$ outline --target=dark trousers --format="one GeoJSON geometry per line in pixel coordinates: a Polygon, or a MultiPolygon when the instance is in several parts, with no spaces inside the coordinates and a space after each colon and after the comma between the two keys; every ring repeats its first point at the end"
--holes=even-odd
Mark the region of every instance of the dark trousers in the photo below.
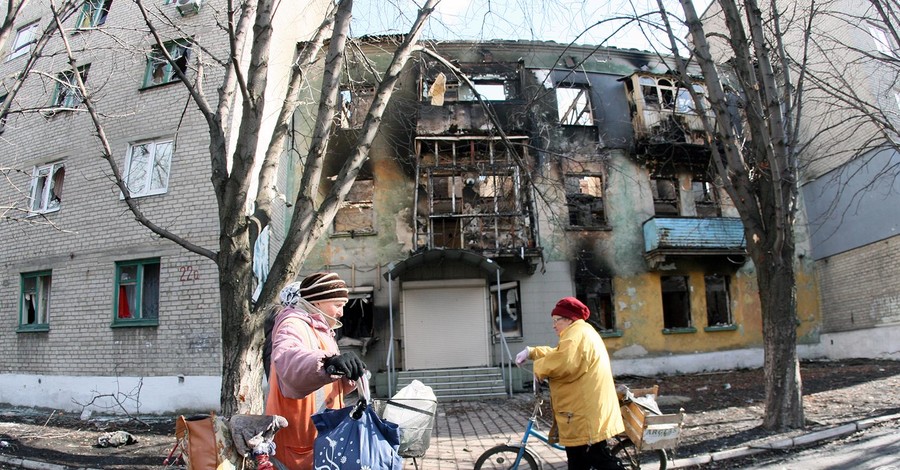
{"type": "Polygon", "coordinates": [[[566,447],[566,451],[569,470],[618,470],[624,468],[619,460],[610,453],[610,450],[605,441],[601,441],[590,445],[571,447],[566,447]]]}

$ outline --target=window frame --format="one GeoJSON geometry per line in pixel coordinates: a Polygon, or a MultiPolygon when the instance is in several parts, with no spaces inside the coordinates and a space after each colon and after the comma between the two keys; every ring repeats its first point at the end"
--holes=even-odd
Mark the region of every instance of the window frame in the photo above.
{"type": "Polygon", "coordinates": [[[895,53],[885,30],[877,26],[869,25],[869,30],[870,36],[874,42],[876,50],[880,53],[890,57],[896,57],[895,53]]]}
{"type": "MultiPolygon", "coordinates": [[[[6,111],[8,112],[0,117],[0,135],[4,132],[7,122],[8,118],[9,110],[6,111]]],[[[0,109],[8,98],[8,94],[0,94],[0,109]]],[[[900,100],[900,97],[897,98],[900,100]]],[[[900,102],[897,103],[900,104],[900,102]]]]}
{"type": "MultiPolygon", "coordinates": [[[[142,88],[151,88],[177,82],[180,80],[174,70],[174,65],[167,60],[160,49],[158,45],[154,45],[148,54],[142,84],[142,88]],[[158,65],[162,67],[163,73],[165,78],[158,82],[153,81],[154,71],[158,69],[158,65]]],[[[182,73],[188,74],[188,66],[191,56],[192,41],[188,39],[178,40],[168,41],[163,44],[169,54],[177,64],[179,60],[183,60],[183,66],[182,73]],[[175,52],[181,52],[176,55],[175,52]]]]}
{"type": "Polygon", "coordinates": [[[160,258],[147,258],[134,260],[116,261],[115,266],[114,289],[112,311],[112,322],[111,327],[158,326],[159,320],[160,292],[162,273],[162,266],[160,258]],[[156,265],[156,309],[155,316],[148,318],[144,311],[144,300],[146,292],[145,277],[146,266],[156,265]],[[128,302],[130,316],[122,318],[120,294],[124,285],[134,285],[134,293],[135,299],[133,309],[128,302]],[[122,281],[122,273],[124,268],[137,267],[134,280],[125,284],[122,281]]]}
{"type": "Polygon", "coordinates": [[[590,311],[590,315],[587,321],[604,337],[621,336],[621,331],[617,327],[617,318],[615,306],[613,281],[612,277],[599,277],[582,268],[581,272],[575,278],[576,298],[586,305],[590,311]]]}
{"type": "MultiPolygon", "coordinates": [[[[61,72],[57,75],[56,84],[51,102],[51,107],[58,108],[63,108],[60,110],[68,110],[77,108],[83,103],[84,97],[82,96],[76,79],[75,72],[70,69],[61,72]]],[[[81,77],[82,82],[86,82],[90,67],[90,63],[77,67],[78,73],[81,77]]]]}
{"type": "Polygon", "coordinates": [[[665,217],[676,217],[681,215],[682,211],[680,197],[680,193],[681,189],[677,178],[673,177],[652,175],[650,178],[651,190],[651,195],[654,207],[654,216],[665,217]],[[660,195],[660,182],[670,183],[674,192],[674,198],[665,198],[660,195]]]}
{"type": "Polygon", "coordinates": [[[61,188],[56,195],[58,202],[55,207],[49,207],[52,200],[51,196],[54,187],[61,186],[64,181],[65,173],[65,160],[57,161],[34,167],[32,173],[29,204],[29,216],[56,212],[60,210],[62,193],[61,188]],[[37,182],[41,178],[46,178],[46,183],[40,187],[41,196],[40,201],[40,207],[36,208],[35,204],[38,188],[37,182]],[[63,181],[56,182],[55,177],[59,171],[63,171],[62,175],[63,181]],[[46,175],[41,175],[42,171],[46,171],[46,175]]]}
{"type": "MultiPolygon", "coordinates": [[[[157,140],[148,140],[140,141],[129,144],[126,153],[123,177],[125,183],[129,190],[129,194],[133,198],[150,196],[164,194],[168,193],[168,187],[171,177],[171,165],[174,158],[175,150],[174,139],[159,139],[157,140]],[[133,170],[135,148],[149,144],[153,146],[148,159],[149,168],[146,172],[144,184],[145,189],[137,192],[132,189],[131,184],[131,173],[133,170]],[[153,189],[153,175],[154,171],[159,164],[157,162],[157,149],[163,144],[169,144],[169,151],[165,171],[165,183],[161,188],[153,189]]],[[[120,197],[124,198],[124,194],[120,197]]]]}
{"type": "Polygon", "coordinates": [[[18,310],[18,325],[17,332],[34,332],[49,331],[51,297],[52,285],[52,270],[44,270],[40,271],[30,272],[20,274],[19,303],[18,310]],[[35,312],[35,322],[31,323],[25,323],[25,295],[26,279],[36,279],[36,293],[38,302],[38,307],[35,312]]]}
{"type": "Polygon", "coordinates": [[[76,25],[76,30],[86,30],[99,28],[105,24],[108,17],[112,2],[112,0],[85,0],[81,9],[76,25]]]}
{"type": "Polygon", "coordinates": [[[32,45],[36,43],[38,39],[38,34],[39,22],[35,21],[16,30],[16,35],[12,43],[12,47],[9,54],[6,59],[6,62],[29,53],[32,45]],[[26,37],[22,35],[27,33],[30,37],[26,37]],[[27,40],[25,42],[19,41],[23,38],[27,40]]]}
{"type": "Polygon", "coordinates": [[[596,172],[585,173],[581,172],[571,172],[564,175],[564,185],[569,228],[578,229],[603,229],[608,228],[608,220],[605,205],[605,180],[603,174],[596,172]],[[582,180],[585,178],[595,178],[599,180],[599,189],[600,195],[596,196],[584,193],[580,191],[581,185],[578,183],[579,193],[569,193],[570,185],[575,186],[570,180],[582,180]],[[600,220],[595,220],[597,211],[593,210],[598,203],[600,207],[600,220]],[[573,214],[573,208],[582,207],[589,206],[587,210],[580,210],[573,214]],[[583,219],[589,219],[590,224],[585,224],[583,219]],[[573,222],[573,215],[577,216],[574,224],[573,222]],[[581,198],[583,201],[576,200],[581,198]]]}

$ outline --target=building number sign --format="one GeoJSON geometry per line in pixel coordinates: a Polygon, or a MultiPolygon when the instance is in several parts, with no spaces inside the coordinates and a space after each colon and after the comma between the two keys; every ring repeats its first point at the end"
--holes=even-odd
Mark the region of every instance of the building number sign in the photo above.
{"type": "Polygon", "coordinates": [[[194,281],[199,279],[199,271],[192,266],[188,265],[189,266],[180,266],[179,269],[181,273],[179,281],[183,282],[194,281]]]}

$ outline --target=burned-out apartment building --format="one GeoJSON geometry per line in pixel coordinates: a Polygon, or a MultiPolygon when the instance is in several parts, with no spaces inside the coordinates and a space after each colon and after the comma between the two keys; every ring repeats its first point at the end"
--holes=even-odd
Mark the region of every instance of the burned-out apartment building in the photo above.
{"type": "MultiPolygon", "coordinates": [[[[437,42],[411,60],[401,78],[368,162],[331,230],[304,265],[304,270],[333,269],[350,281],[354,299],[345,313],[344,346],[355,348],[377,374],[378,393],[395,389],[398,375],[440,369],[504,367],[523,346],[557,342],[548,317],[560,297],[576,296],[591,308],[590,322],[601,332],[610,351],[615,374],[647,374],[762,365],[762,339],[759,300],[752,263],[746,258],[742,224],[711,170],[707,139],[687,88],[705,94],[701,80],[686,84],[675,77],[661,57],[640,51],[523,41],[437,42]]],[[[363,42],[358,59],[347,67],[338,143],[329,150],[340,156],[353,139],[375,90],[375,71],[387,64],[394,37],[378,37],[363,42]]],[[[819,323],[814,288],[798,290],[801,342],[814,342],[819,323]]],[[[515,388],[531,380],[507,369],[515,388]]],[[[285,187],[293,192],[289,171],[285,187]]]]}

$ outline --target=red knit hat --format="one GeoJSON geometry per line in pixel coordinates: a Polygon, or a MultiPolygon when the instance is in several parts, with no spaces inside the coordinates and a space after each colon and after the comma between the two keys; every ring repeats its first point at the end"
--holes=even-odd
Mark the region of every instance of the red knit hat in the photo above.
{"type": "Polygon", "coordinates": [[[565,297],[558,301],[551,314],[553,316],[559,316],[571,319],[572,320],[585,320],[590,316],[590,312],[589,308],[576,298],[572,297],[565,297]]]}

